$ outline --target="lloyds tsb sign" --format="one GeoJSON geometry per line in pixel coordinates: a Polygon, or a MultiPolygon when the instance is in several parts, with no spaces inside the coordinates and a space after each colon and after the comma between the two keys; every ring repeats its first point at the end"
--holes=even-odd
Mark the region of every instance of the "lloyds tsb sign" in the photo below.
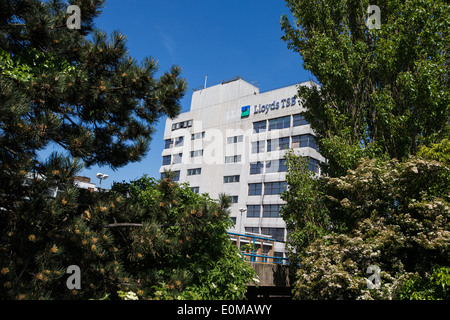
{"type": "MultiPolygon", "coordinates": [[[[257,114],[262,113],[266,114],[270,111],[274,111],[285,108],[293,106],[296,104],[296,99],[297,98],[293,97],[292,98],[288,98],[282,99],[279,101],[272,101],[274,102],[268,104],[264,104],[254,105],[253,114],[257,114]]],[[[250,106],[245,106],[241,108],[241,118],[248,117],[250,114],[250,110],[251,106],[249,105],[250,106]]]]}

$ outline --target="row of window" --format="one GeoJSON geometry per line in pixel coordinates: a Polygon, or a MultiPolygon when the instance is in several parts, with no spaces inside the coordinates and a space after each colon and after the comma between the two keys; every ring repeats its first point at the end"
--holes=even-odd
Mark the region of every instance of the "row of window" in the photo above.
{"type": "MultiPolygon", "coordinates": [[[[284,172],[288,171],[287,170],[287,166],[286,161],[285,159],[281,159],[277,160],[265,161],[265,173],[284,172]]],[[[262,162],[252,162],[254,163],[250,163],[250,175],[261,174],[263,173],[264,167],[264,163],[262,162]]]]}
{"type": "MultiPolygon", "coordinates": [[[[262,217],[267,218],[276,218],[280,217],[280,211],[283,205],[275,204],[269,204],[267,205],[262,205],[262,217]]],[[[260,218],[261,214],[261,205],[247,205],[247,218],[260,218]]]]}
{"type": "MultiPolygon", "coordinates": [[[[310,134],[303,134],[305,135],[300,135],[267,140],[267,152],[289,149],[289,148],[292,143],[292,148],[296,148],[309,147],[313,148],[317,150],[317,146],[314,139],[314,136],[310,134]]],[[[175,144],[175,147],[179,147],[183,146],[184,142],[184,136],[179,137],[165,140],[165,149],[172,148],[175,144]]],[[[252,142],[251,153],[264,153],[266,149],[266,140],[252,142]]],[[[242,142],[244,137],[241,134],[240,136],[227,137],[227,144],[242,142]]],[[[201,136],[205,132],[201,132],[203,133],[195,134],[201,136]]]]}
{"type": "MultiPolygon", "coordinates": [[[[265,169],[265,173],[287,172],[287,164],[285,159],[279,159],[277,160],[265,161],[265,166],[263,162],[256,162],[250,163],[250,175],[264,174],[264,167],[265,169]]],[[[314,172],[318,173],[319,167],[319,161],[313,158],[309,158],[308,169],[314,172]]],[[[224,176],[223,183],[235,183],[240,181],[240,175],[232,175],[228,176],[224,176]]],[[[196,168],[192,169],[188,169],[187,174],[188,176],[193,175],[197,175],[201,174],[201,168],[196,168]]],[[[182,153],[177,155],[173,155],[173,159],[172,164],[181,162],[182,153]]],[[[163,156],[163,165],[171,165],[171,156],[163,156]]],[[[173,171],[178,172],[178,176],[180,171],[173,171]]]]}
{"type": "MultiPolygon", "coordinates": [[[[265,173],[286,172],[287,170],[287,164],[285,159],[279,159],[277,160],[265,161],[265,166],[263,162],[256,162],[250,163],[250,175],[263,174],[264,168],[265,167],[265,173]]],[[[319,170],[319,161],[313,158],[308,157],[308,169],[318,174],[319,170]]]]}
{"type": "MultiPolygon", "coordinates": [[[[259,121],[253,123],[253,129],[254,133],[265,132],[268,128],[268,131],[279,129],[287,128],[291,127],[291,122],[293,127],[307,125],[308,123],[301,114],[291,115],[272,119],[259,121]]],[[[184,138],[185,137],[181,136],[173,139],[165,139],[165,149],[174,147],[174,139],[175,141],[175,147],[182,146],[184,142],[184,138]]],[[[172,131],[179,129],[185,128],[192,127],[192,120],[185,121],[172,124],[172,131]]],[[[234,143],[243,142],[243,135],[238,135],[240,136],[227,137],[227,144],[234,143]]],[[[191,140],[201,139],[205,137],[205,132],[195,133],[191,135],[191,140]]]]}
{"type": "MultiPolygon", "coordinates": [[[[172,139],[166,139],[164,140],[165,144],[164,149],[168,149],[174,147],[180,147],[184,145],[184,136],[180,136],[172,139]]],[[[200,139],[205,137],[205,131],[197,133],[191,135],[191,140],[195,140],[200,139]]]]}
{"type": "Polygon", "coordinates": [[[173,131],[184,128],[192,127],[192,120],[189,120],[180,122],[176,123],[173,123],[172,126],[172,131],[173,131]]]}
{"type": "MultiPolygon", "coordinates": [[[[280,181],[278,182],[264,182],[264,195],[277,195],[281,193],[286,190],[286,181],[280,181]]],[[[250,196],[263,195],[263,183],[248,183],[248,195],[250,196]]],[[[224,176],[224,183],[230,183],[239,182],[241,176],[237,175],[233,175],[231,176],[224,176]]],[[[200,175],[201,173],[201,168],[187,169],[187,176],[200,175]]],[[[174,181],[179,181],[180,174],[179,170],[175,171],[172,171],[174,181]]],[[[166,174],[164,171],[161,175],[161,179],[166,178],[166,174]]]]}
{"type": "Polygon", "coordinates": [[[258,141],[252,142],[251,149],[251,153],[262,153],[274,151],[285,150],[290,148],[297,148],[310,147],[317,150],[317,146],[314,139],[314,136],[310,134],[303,134],[305,135],[300,135],[267,140],[267,145],[265,140],[258,141]]]}
{"type": "Polygon", "coordinates": [[[292,123],[292,127],[307,125],[308,123],[301,114],[296,114],[291,116],[285,116],[277,118],[259,121],[253,123],[253,129],[254,133],[257,133],[279,129],[290,128],[292,123]]]}
{"type": "MultiPolygon", "coordinates": [[[[166,165],[175,164],[181,163],[182,155],[184,154],[180,153],[179,154],[169,155],[163,156],[163,161],[162,165],[166,165]]],[[[237,163],[241,162],[241,155],[234,155],[232,156],[226,156],[225,159],[225,163],[237,163]]],[[[203,150],[195,150],[190,152],[190,156],[191,158],[204,156],[203,155],[203,150]]]]}
{"type": "MultiPolygon", "coordinates": [[[[182,159],[183,153],[177,153],[179,154],[169,155],[163,156],[163,161],[162,165],[168,165],[181,163],[182,159]]],[[[190,152],[190,156],[191,158],[203,156],[203,150],[195,150],[190,152]]]]}
{"type": "MultiPolygon", "coordinates": [[[[268,182],[264,183],[264,195],[277,195],[285,191],[286,189],[286,183],[285,181],[281,181],[279,182],[268,182]]],[[[248,196],[252,196],[261,195],[263,194],[263,183],[249,183],[248,186],[248,196]]]]}
{"type": "MultiPolygon", "coordinates": [[[[314,136],[308,134],[304,134],[306,135],[292,136],[292,142],[291,147],[294,148],[310,147],[317,150],[317,146],[314,140],[314,136]]],[[[291,137],[278,138],[280,139],[267,140],[267,152],[289,149],[291,137]]],[[[171,155],[163,156],[163,165],[167,165],[181,163],[182,153],[171,155]]],[[[252,146],[251,153],[264,153],[266,149],[266,140],[252,142],[252,146]]],[[[235,155],[231,156],[225,156],[225,163],[240,163],[242,158],[241,155],[235,155]]],[[[203,156],[203,150],[195,150],[190,152],[190,156],[191,158],[203,156]]]]}
{"type": "MultiPolygon", "coordinates": [[[[271,236],[271,238],[280,241],[284,241],[285,232],[285,228],[281,228],[261,227],[262,228],[256,227],[245,227],[245,232],[260,234],[271,236]]],[[[280,254],[281,253],[277,254],[281,257],[282,257],[282,253],[280,254]]],[[[278,256],[277,255],[274,251],[274,256],[278,256]]]]}
{"type": "MultiPolygon", "coordinates": [[[[180,147],[184,145],[184,136],[180,136],[172,139],[168,139],[164,140],[165,144],[164,149],[169,149],[175,146],[176,147],[180,147]]],[[[243,135],[238,136],[227,137],[227,144],[237,143],[243,141],[243,135]]],[[[201,139],[205,137],[205,131],[202,132],[191,134],[191,138],[192,142],[194,140],[201,139]]]]}

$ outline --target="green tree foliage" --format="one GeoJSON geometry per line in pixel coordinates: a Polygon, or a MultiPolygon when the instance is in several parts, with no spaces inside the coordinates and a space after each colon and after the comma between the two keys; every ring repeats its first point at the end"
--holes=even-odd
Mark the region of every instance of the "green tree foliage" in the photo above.
{"type": "MultiPolygon", "coordinates": [[[[290,188],[281,194],[282,200],[286,201],[281,213],[282,218],[286,221],[286,226],[289,231],[288,247],[291,262],[298,261],[304,249],[317,239],[327,233],[329,228],[329,219],[327,209],[323,202],[323,191],[321,185],[322,181],[317,178],[314,172],[308,170],[308,161],[306,157],[300,157],[290,150],[285,155],[289,174],[286,175],[286,181],[290,188]]],[[[291,263],[293,267],[297,263],[291,263]]]]}
{"type": "MultiPolygon", "coordinates": [[[[186,184],[179,185],[168,178],[157,182],[145,176],[130,183],[115,183],[111,192],[89,192],[73,186],[64,188],[58,196],[39,199],[42,203],[25,202],[16,210],[34,218],[32,222],[24,217],[13,216],[10,220],[3,215],[1,223],[7,227],[1,238],[3,248],[0,254],[0,297],[10,299],[101,299],[107,296],[112,300],[122,297],[119,292],[134,292],[139,299],[243,299],[246,292],[246,285],[255,275],[254,271],[241,257],[236,247],[232,245],[226,231],[231,223],[227,206],[204,195],[194,194],[186,184]],[[81,272],[81,289],[68,290],[66,268],[71,265],[79,265],[81,272]],[[37,214],[36,205],[43,209],[37,214]]],[[[77,170],[67,162],[67,170],[57,173],[61,176],[73,177],[77,170]]],[[[44,180],[39,180],[32,185],[42,193],[46,193],[48,185],[44,180]]]]}
{"type": "Polygon", "coordinates": [[[359,159],[365,156],[403,159],[412,154],[416,154],[422,144],[428,145],[449,136],[450,103],[448,70],[449,52],[450,10],[446,1],[416,0],[405,1],[395,0],[376,1],[381,13],[381,28],[369,30],[365,25],[367,7],[372,3],[367,0],[352,1],[346,0],[321,1],[285,0],[295,19],[295,23],[291,24],[286,16],[282,17],[283,40],[287,42],[289,48],[300,54],[304,62],[303,67],[312,72],[320,83],[320,87],[299,87],[298,96],[308,110],[303,114],[315,131],[319,147],[323,156],[328,159],[329,166],[324,168],[326,172],[334,176],[344,175],[347,169],[354,169],[359,159]]]}
{"type": "Polygon", "coordinates": [[[288,190],[283,196],[287,203],[283,212],[287,225],[291,227],[292,251],[300,261],[294,293],[297,298],[334,299],[408,298],[411,290],[402,290],[402,286],[410,288],[421,281],[407,280],[415,274],[422,279],[429,279],[433,265],[448,266],[449,220],[449,189],[448,144],[450,107],[449,99],[448,60],[450,10],[446,2],[417,0],[405,1],[377,1],[381,14],[381,29],[370,29],[365,26],[369,1],[319,1],[286,0],[295,20],[293,25],[285,15],[280,19],[288,47],[302,56],[304,67],[315,75],[320,85],[309,87],[299,86],[298,97],[306,108],[304,115],[316,135],[316,141],[327,163],[322,165],[324,176],[318,179],[305,170],[305,164],[293,154],[288,155],[288,190]],[[376,265],[381,268],[382,286],[380,290],[369,290],[366,283],[368,265],[376,265]]]}
{"type": "Polygon", "coordinates": [[[45,148],[50,143],[54,143],[69,151],[71,156],[80,158],[89,166],[93,164],[108,165],[114,168],[142,159],[148,149],[154,123],[163,115],[176,116],[180,109],[179,100],[185,92],[186,82],[180,77],[180,68],[175,66],[157,78],[158,65],[154,59],[146,58],[140,63],[128,55],[125,36],[117,32],[110,36],[93,28],[93,19],[99,15],[104,0],[80,0],[73,3],[80,7],[82,14],[81,30],[69,30],[65,22],[70,15],[65,12],[67,4],[63,1],[17,1],[2,1],[0,13],[0,84],[2,89],[0,95],[2,162],[6,163],[15,160],[26,151],[28,157],[33,157],[36,151],[45,148]]]}
{"type": "Polygon", "coordinates": [[[450,300],[450,267],[444,267],[434,266],[430,272],[423,277],[417,274],[404,283],[400,291],[400,298],[404,298],[414,300],[450,300]]]}
{"type": "Polygon", "coordinates": [[[304,249],[295,289],[296,298],[305,299],[362,299],[381,298],[385,299],[398,298],[401,284],[414,274],[424,277],[434,265],[449,266],[448,247],[450,240],[449,220],[450,216],[450,169],[442,163],[414,158],[404,162],[393,160],[387,162],[367,159],[361,160],[356,170],[349,171],[347,175],[337,178],[326,178],[326,194],[322,200],[329,209],[331,225],[326,235],[318,239],[304,249]],[[368,290],[366,280],[370,275],[366,273],[368,265],[377,265],[381,270],[381,281],[382,285],[380,290],[368,290]]]}
{"type": "Polygon", "coordinates": [[[431,144],[431,146],[424,146],[419,150],[418,155],[419,156],[425,159],[434,160],[441,162],[447,165],[450,165],[450,139],[448,138],[444,138],[446,139],[442,139],[439,143],[431,144]]]}
{"type": "Polygon", "coordinates": [[[95,299],[136,297],[131,291],[141,299],[229,299],[244,298],[246,283],[254,277],[254,272],[241,258],[225,232],[231,223],[228,212],[229,199],[224,196],[216,202],[206,196],[193,194],[186,185],[178,185],[169,178],[157,182],[146,177],[130,183],[115,184],[112,192],[89,192],[75,186],[74,179],[84,165],[106,165],[116,168],[141,159],[146,153],[155,122],[163,115],[176,116],[180,109],[179,100],[185,92],[186,84],[180,76],[180,70],[177,66],[156,78],[157,62],[149,58],[139,64],[128,55],[123,34],[115,33],[110,37],[93,28],[93,20],[100,12],[103,1],[82,0],[73,2],[82,9],[82,30],[69,30],[66,26],[66,4],[62,1],[0,1],[0,244],[0,299],[95,299]],[[81,269],[81,289],[68,290],[66,268],[75,264],[81,269]],[[68,151],[69,157],[53,154],[44,161],[38,159],[37,152],[53,143],[68,151]]]}
{"type": "Polygon", "coordinates": [[[247,288],[247,284],[255,275],[254,270],[243,260],[236,247],[232,245],[226,230],[232,225],[228,209],[230,205],[228,197],[223,196],[215,202],[206,195],[194,194],[186,183],[179,185],[168,178],[156,183],[153,179],[145,177],[126,185],[116,183],[113,187],[128,196],[126,202],[133,206],[142,208],[130,216],[131,211],[124,211],[115,221],[140,221],[142,228],[136,228],[126,233],[120,228],[120,223],[110,231],[121,233],[128,241],[122,247],[128,246],[122,261],[127,261],[126,267],[135,280],[133,291],[143,290],[144,296],[159,299],[244,299],[247,288]]]}

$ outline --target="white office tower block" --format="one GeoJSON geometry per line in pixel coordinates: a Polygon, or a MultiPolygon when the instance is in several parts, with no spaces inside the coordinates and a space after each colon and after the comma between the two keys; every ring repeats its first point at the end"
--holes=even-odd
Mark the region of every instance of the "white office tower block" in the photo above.
{"type": "MultiPolygon", "coordinates": [[[[194,192],[207,193],[213,198],[217,198],[222,191],[232,197],[231,216],[236,225],[229,232],[262,234],[277,240],[286,241],[287,232],[285,223],[278,213],[283,203],[279,195],[286,187],[286,167],[284,157],[286,151],[292,148],[310,159],[309,169],[320,174],[318,163],[326,161],[317,150],[310,126],[299,113],[304,110],[300,102],[296,98],[297,84],[261,93],[258,88],[238,77],[213,86],[193,91],[190,112],[181,113],[176,119],[167,119],[164,133],[165,147],[162,154],[163,160],[160,172],[163,178],[165,169],[169,169],[176,174],[176,181],[188,182],[194,192]]],[[[275,243],[273,250],[274,256],[284,257],[284,243],[275,243]]],[[[315,82],[304,82],[301,86],[314,86],[315,82]]]]}

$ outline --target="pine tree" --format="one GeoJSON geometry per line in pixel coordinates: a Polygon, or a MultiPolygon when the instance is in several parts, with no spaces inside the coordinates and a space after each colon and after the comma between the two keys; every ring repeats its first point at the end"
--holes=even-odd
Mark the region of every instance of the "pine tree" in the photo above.
{"type": "Polygon", "coordinates": [[[102,219],[115,209],[122,206],[124,211],[139,214],[139,206],[126,204],[122,197],[104,193],[92,194],[75,186],[73,179],[82,166],[105,165],[115,168],[140,160],[147,152],[156,121],[164,115],[174,118],[180,111],[179,101],[186,90],[186,83],[180,76],[180,68],[175,66],[157,78],[157,62],[149,57],[140,64],[128,55],[125,35],[114,33],[110,36],[94,28],[94,20],[100,13],[104,0],[81,0],[70,2],[79,6],[82,12],[81,29],[73,30],[67,28],[66,2],[57,0],[43,2],[34,0],[1,0],[0,5],[0,253],[0,298],[15,299],[47,299],[98,298],[118,290],[118,285],[126,283],[129,279],[120,256],[122,248],[116,244],[110,228],[104,228],[102,219]],[[71,265],[78,265],[82,271],[82,290],[69,290],[66,286],[66,268],[71,265]],[[37,153],[52,144],[60,146],[68,155],[55,154],[44,160],[40,160],[37,153]]]}

